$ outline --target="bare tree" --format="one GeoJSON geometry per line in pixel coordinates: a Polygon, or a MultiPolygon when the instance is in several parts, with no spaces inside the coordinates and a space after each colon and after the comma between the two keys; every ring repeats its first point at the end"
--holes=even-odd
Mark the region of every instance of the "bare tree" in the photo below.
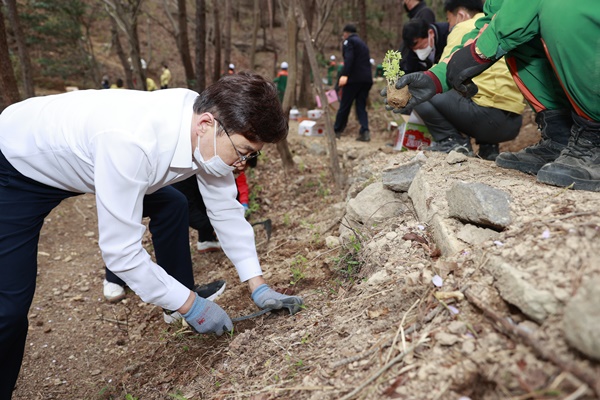
{"type": "MultiPolygon", "coordinates": [[[[311,69],[310,62],[306,50],[302,52],[301,70],[298,101],[298,106],[303,107],[310,107],[310,105],[314,103],[313,91],[311,85],[311,69]]],[[[307,25],[307,29],[311,30],[312,28],[316,5],[315,0],[301,2],[299,6],[303,8],[303,14],[307,25]]],[[[313,81],[320,79],[320,74],[312,76],[313,81]]]]}
{"type": "Polygon", "coordinates": [[[206,64],[205,60],[206,56],[206,7],[205,0],[196,0],[196,60],[196,91],[199,93],[205,89],[206,81],[206,64]]]}
{"type": "Polygon", "coordinates": [[[17,10],[16,0],[5,0],[8,12],[9,21],[11,25],[17,46],[19,59],[21,66],[24,94],[26,98],[35,96],[31,64],[28,50],[26,45],[17,10]]]}
{"type": "MultiPolygon", "coordinates": [[[[330,167],[334,181],[338,190],[342,190],[344,185],[345,178],[343,173],[339,164],[335,134],[333,130],[333,126],[329,112],[328,102],[324,92],[321,80],[315,78],[315,89],[323,105],[328,145],[328,150],[330,158],[330,167]]],[[[295,6],[295,12],[308,56],[313,74],[315,77],[319,74],[317,61],[313,46],[309,29],[302,11],[301,7],[295,6]]]]}
{"type": "Polygon", "coordinates": [[[146,81],[145,73],[142,67],[137,25],[138,27],[138,18],[141,11],[141,7],[144,0],[103,0],[105,5],[106,10],[110,16],[116,23],[119,28],[125,35],[129,45],[133,82],[133,88],[140,90],[146,90],[146,81]]]}
{"type": "Polygon", "coordinates": [[[111,22],[111,26],[112,44],[116,50],[117,55],[120,61],[124,71],[125,76],[125,80],[127,83],[127,87],[129,88],[133,87],[133,78],[131,69],[128,62],[127,57],[119,39],[118,29],[115,19],[110,18],[111,22]]]}
{"type": "Polygon", "coordinates": [[[232,49],[231,44],[231,39],[232,31],[231,33],[232,23],[232,7],[231,0],[225,0],[225,5],[224,22],[225,20],[223,36],[224,42],[224,62],[227,64],[231,63],[231,53],[232,49]]]}
{"type": "Polygon", "coordinates": [[[213,0],[213,9],[214,31],[214,63],[213,80],[214,82],[218,81],[220,77],[221,65],[221,36],[219,16],[219,0],[213,0]]]}
{"type": "Polygon", "coordinates": [[[253,27],[252,38],[251,51],[249,59],[250,61],[250,69],[254,69],[256,60],[257,41],[258,31],[260,24],[260,13],[259,0],[254,0],[253,13],[253,27]]]}
{"type": "Polygon", "coordinates": [[[365,0],[358,0],[358,7],[359,26],[360,36],[366,44],[368,44],[367,37],[367,21],[366,8],[366,4],[365,0]]]}
{"type": "MultiPolygon", "coordinates": [[[[295,93],[297,77],[297,26],[293,3],[288,6],[288,11],[286,19],[288,51],[288,64],[289,64],[287,85],[282,104],[283,111],[287,118],[289,118],[289,114],[295,98],[295,93]]],[[[290,172],[294,167],[293,157],[288,145],[287,138],[277,143],[277,148],[281,158],[283,167],[286,173],[290,172]]],[[[283,7],[280,0],[280,5],[283,11],[283,7]]],[[[290,0],[293,2],[296,0],[290,0]]]]}
{"type": "Polygon", "coordinates": [[[20,97],[16,80],[12,64],[10,59],[6,31],[2,10],[0,7],[0,90],[2,93],[3,107],[20,101],[20,97]]]}

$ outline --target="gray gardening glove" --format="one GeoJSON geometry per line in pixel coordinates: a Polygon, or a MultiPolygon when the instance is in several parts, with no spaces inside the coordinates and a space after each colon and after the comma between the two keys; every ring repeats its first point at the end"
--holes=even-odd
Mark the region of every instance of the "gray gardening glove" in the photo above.
{"type": "Polygon", "coordinates": [[[230,318],[224,310],[214,302],[205,299],[195,294],[196,297],[192,306],[188,312],[182,315],[190,326],[199,333],[214,333],[218,336],[220,336],[225,332],[230,332],[233,328],[233,324],[230,318]]]}
{"type": "Polygon", "coordinates": [[[284,295],[277,292],[272,289],[266,284],[263,284],[254,290],[251,297],[257,306],[262,309],[279,309],[286,308],[292,315],[300,311],[303,305],[303,301],[300,297],[284,295]]]}
{"type": "MultiPolygon", "coordinates": [[[[411,95],[410,99],[404,108],[400,109],[394,109],[386,105],[386,110],[391,110],[395,113],[407,113],[417,105],[428,100],[434,96],[435,94],[442,93],[442,87],[440,81],[432,72],[427,71],[425,72],[418,72],[407,74],[398,80],[395,87],[398,89],[408,85],[408,89],[411,95]]],[[[385,87],[380,94],[385,97],[387,97],[387,90],[385,87]]],[[[385,102],[387,105],[387,98],[385,102]]]]}

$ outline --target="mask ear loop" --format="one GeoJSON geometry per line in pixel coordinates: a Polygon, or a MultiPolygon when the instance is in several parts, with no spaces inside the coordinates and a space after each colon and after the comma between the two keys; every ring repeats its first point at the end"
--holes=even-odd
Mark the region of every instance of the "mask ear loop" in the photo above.
{"type": "Polygon", "coordinates": [[[214,127],[215,125],[214,132],[214,154],[215,158],[217,155],[217,151],[216,147],[217,141],[216,142],[217,132],[217,122],[215,118],[214,120],[214,127]]]}

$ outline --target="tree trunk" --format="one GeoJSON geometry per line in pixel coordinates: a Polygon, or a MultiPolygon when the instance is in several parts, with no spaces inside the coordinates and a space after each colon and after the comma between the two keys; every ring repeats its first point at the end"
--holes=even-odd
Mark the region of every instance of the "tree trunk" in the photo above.
{"type": "Polygon", "coordinates": [[[213,7],[214,29],[214,60],[213,67],[214,65],[213,78],[214,82],[218,81],[221,75],[221,34],[219,16],[219,0],[213,0],[213,7]]]}
{"type": "Polygon", "coordinates": [[[0,90],[2,93],[3,106],[8,106],[21,100],[18,89],[17,82],[15,78],[13,67],[9,55],[9,51],[4,20],[1,7],[0,8],[0,90]]]}
{"type": "Polygon", "coordinates": [[[196,91],[199,93],[205,89],[206,83],[206,64],[205,60],[206,54],[206,5],[204,0],[196,0],[196,75],[196,91]]]}
{"type": "MultiPolygon", "coordinates": [[[[298,106],[309,108],[314,103],[313,90],[311,86],[311,67],[308,55],[305,49],[302,53],[302,57],[300,83],[298,102],[298,106]]],[[[303,10],[303,13],[309,32],[312,28],[314,18],[313,17],[315,13],[315,0],[311,0],[309,1],[301,2],[303,10]]],[[[320,74],[315,75],[313,70],[312,80],[314,84],[318,80],[320,80],[320,74]]]]}
{"type": "Polygon", "coordinates": [[[177,0],[178,12],[177,14],[178,18],[178,34],[176,38],[179,51],[186,78],[186,84],[188,88],[193,89],[195,84],[195,78],[193,65],[190,51],[188,34],[187,17],[186,0],[177,0]]]}
{"type": "Polygon", "coordinates": [[[21,65],[22,79],[25,98],[34,97],[35,95],[33,78],[32,73],[32,68],[28,51],[23,34],[17,10],[16,0],[4,0],[7,7],[9,19],[14,34],[18,49],[19,60],[21,65]]]}
{"type": "MultiPolygon", "coordinates": [[[[130,88],[133,87],[133,79],[131,71],[126,55],[120,41],[118,33],[118,28],[115,20],[111,16],[110,19],[112,24],[111,28],[112,38],[112,45],[115,47],[117,55],[120,61],[124,71],[125,75],[125,81],[128,85],[126,87],[130,88]]],[[[117,79],[120,78],[122,77],[117,77],[117,79]]]]}
{"type": "Polygon", "coordinates": [[[105,8],[108,13],[116,23],[120,30],[124,32],[130,47],[130,59],[129,59],[132,77],[133,89],[146,90],[146,85],[145,72],[142,67],[139,42],[137,27],[138,22],[138,18],[143,0],[119,1],[104,0],[105,8]]]}
{"type": "Polygon", "coordinates": [[[232,7],[231,0],[225,0],[225,13],[224,17],[225,23],[223,35],[224,43],[224,64],[228,64],[232,62],[231,54],[232,50],[231,46],[232,12],[232,7]]]}
{"type": "MultiPolygon", "coordinates": [[[[328,145],[328,150],[330,158],[330,166],[333,178],[337,189],[341,191],[344,187],[345,177],[340,167],[337,152],[336,138],[333,129],[333,124],[331,123],[330,110],[327,99],[324,92],[321,79],[315,79],[315,89],[323,105],[328,145]]],[[[312,71],[314,76],[318,76],[319,73],[317,61],[312,43],[310,33],[306,21],[302,12],[301,7],[295,7],[296,15],[306,50],[310,63],[312,71]]]]}
{"type": "Polygon", "coordinates": [[[250,63],[249,68],[254,70],[255,66],[256,57],[257,41],[258,31],[260,24],[260,13],[259,0],[254,0],[253,15],[253,27],[251,48],[250,57],[249,56],[250,63]]]}
{"type": "Polygon", "coordinates": [[[358,8],[359,26],[358,28],[361,39],[368,45],[367,34],[367,21],[366,4],[365,0],[358,0],[358,8]]]}
{"type": "MultiPolygon", "coordinates": [[[[295,16],[293,2],[289,7],[286,19],[287,30],[288,54],[288,64],[289,64],[287,85],[282,104],[282,107],[286,117],[289,118],[291,107],[295,99],[295,93],[297,77],[297,25],[295,16]]],[[[280,155],[282,161],[282,165],[286,174],[292,171],[295,166],[291,152],[288,145],[287,138],[277,143],[277,149],[280,155]]]]}

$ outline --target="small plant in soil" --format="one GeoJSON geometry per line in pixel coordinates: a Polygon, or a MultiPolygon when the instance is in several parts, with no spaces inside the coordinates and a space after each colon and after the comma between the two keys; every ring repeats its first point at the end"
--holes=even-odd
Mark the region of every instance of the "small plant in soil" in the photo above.
{"type": "Polygon", "coordinates": [[[396,83],[404,74],[400,67],[400,62],[402,58],[400,51],[388,50],[383,60],[382,65],[387,83],[387,103],[394,108],[403,108],[407,103],[411,96],[408,90],[408,86],[406,86],[401,89],[396,89],[396,83]]]}

